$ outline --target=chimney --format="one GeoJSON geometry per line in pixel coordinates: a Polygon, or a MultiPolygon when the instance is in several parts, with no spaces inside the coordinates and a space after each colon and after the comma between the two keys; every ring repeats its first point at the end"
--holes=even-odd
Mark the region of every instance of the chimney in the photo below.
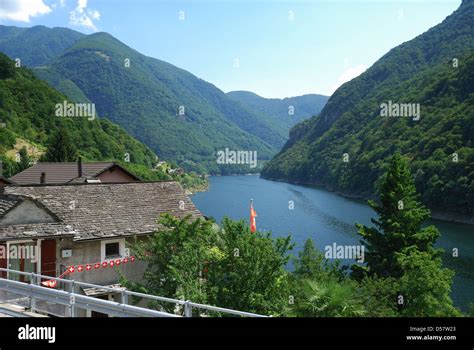
{"type": "Polygon", "coordinates": [[[82,158],[80,157],[79,156],[77,164],[78,166],[78,176],[79,178],[83,176],[83,171],[82,158]]]}
{"type": "Polygon", "coordinates": [[[43,172],[41,174],[40,180],[40,184],[45,184],[46,182],[46,174],[47,173],[43,172]]]}

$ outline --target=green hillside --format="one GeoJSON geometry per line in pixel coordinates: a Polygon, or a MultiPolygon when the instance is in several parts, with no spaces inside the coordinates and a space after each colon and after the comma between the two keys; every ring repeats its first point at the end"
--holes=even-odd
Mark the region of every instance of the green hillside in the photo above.
{"type": "MultiPolygon", "coordinates": [[[[97,33],[82,39],[51,64],[51,70],[71,81],[82,90],[87,98],[95,103],[100,114],[121,125],[132,135],[147,145],[161,157],[172,160],[192,171],[221,173],[216,161],[216,152],[227,148],[237,150],[256,150],[260,160],[269,159],[284,142],[284,134],[273,130],[270,125],[225,96],[220,90],[188,73],[165,62],[141,55],[106,33],[97,33]],[[125,67],[125,59],[130,59],[130,67],[125,67]],[[184,115],[179,114],[181,108],[184,115]]],[[[248,172],[249,167],[243,167],[243,171],[248,172]]]]}
{"type": "Polygon", "coordinates": [[[414,39],[391,50],[363,74],[339,88],[330,99],[320,115],[297,125],[290,131],[290,139],[282,150],[271,162],[267,163],[262,173],[262,177],[300,183],[322,185],[339,192],[362,197],[373,196],[374,184],[386,166],[386,158],[398,151],[408,158],[423,201],[438,212],[472,218],[474,211],[474,82],[474,3],[464,1],[460,8],[440,24],[414,39]],[[421,118],[417,121],[407,117],[382,117],[380,105],[388,101],[420,104],[421,118]],[[349,158],[344,162],[345,152],[349,158]]]}
{"type": "MultiPolygon", "coordinates": [[[[277,123],[269,116],[254,110],[230,98],[218,88],[171,64],[145,56],[127,46],[107,33],[97,33],[87,36],[69,37],[60,56],[47,50],[50,60],[41,59],[40,67],[34,67],[35,74],[72,99],[81,102],[91,101],[96,104],[98,114],[120,125],[136,138],[148,146],[161,157],[173,161],[187,169],[200,172],[223,173],[255,172],[282,147],[287,138],[288,129],[277,123]],[[248,166],[220,165],[216,163],[216,153],[227,148],[232,150],[257,151],[259,167],[251,170],[248,166]],[[130,60],[130,66],[126,67],[126,60],[130,60]]],[[[21,43],[12,44],[11,40],[0,41],[0,50],[15,52],[12,47],[24,47],[21,43]]],[[[37,37],[38,42],[48,41],[47,27],[43,38],[37,37]]],[[[44,51],[42,44],[37,51],[44,51]]]]}
{"type": "Polygon", "coordinates": [[[0,50],[11,58],[15,59],[20,57],[22,66],[26,66],[31,67],[45,65],[53,59],[61,54],[69,47],[78,40],[86,35],[66,28],[48,28],[44,26],[36,26],[29,28],[23,28],[6,26],[0,25],[0,50]]]}
{"type": "Polygon", "coordinates": [[[230,98],[241,103],[251,109],[270,117],[273,123],[284,128],[287,136],[290,128],[296,124],[315,115],[319,114],[330,97],[314,94],[309,94],[301,96],[282,98],[284,99],[272,98],[264,98],[254,93],[247,91],[232,91],[227,93],[230,98]]]}
{"type": "Polygon", "coordinates": [[[71,138],[79,153],[85,160],[123,160],[125,153],[129,153],[132,162],[150,167],[156,162],[156,155],[147,147],[131,137],[120,127],[105,119],[97,119],[90,121],[86,118],[71,118],[55,116],[55,105],[67,99],[64,95],[51,88],[48,84],[36,78],[32,72],[25,68],[15,68],[14,62],[0,52],[0,120],[1,124],[0,133],[0,155],[5,164],[11,163],[13,159],[8,159],[7,152],[13,149],[18,139],[24,140],[41,148],[46,148],[50,138],[61,126],[68,130],[71,138]]]}

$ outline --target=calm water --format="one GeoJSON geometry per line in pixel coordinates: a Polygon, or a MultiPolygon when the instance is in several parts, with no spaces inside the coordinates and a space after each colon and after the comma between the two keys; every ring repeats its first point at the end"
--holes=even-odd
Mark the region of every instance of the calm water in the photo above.
{"type": "MultiPolygon", "coordinates": [[[[214,217],[219,223],[225,215],[233,219],[249,219],[249,200],[254,198],[254,207],[257,212],[257,229],[272,231],[273,236],[284,236],[291,234],[296,245],[293,254],[301,248],[307,238],[311,238],[322,251],[326,245],[331,245],[335,242],[339,245],[360,243],[354,223],[370,224],[370,218],[374,216],[373,210],[362,201],[348,199],[322,189],[263,180],[256,176],[210,177],[210,191],[198,193],[193,196],[193,201],[203,214],[214,217]],[[289,210],[289,201],[294,201],[294,210],[289,210]]],[[[446,253],[444,259],[445,265],[456,271],[452,296],[455,304],[465,310],[467,305],[474,300],[474,226],[436,221],[432,221],[442,233],[437,245],[450,252],[457,247],[459,251],[459,258],[454,258],[446,253]]]]}

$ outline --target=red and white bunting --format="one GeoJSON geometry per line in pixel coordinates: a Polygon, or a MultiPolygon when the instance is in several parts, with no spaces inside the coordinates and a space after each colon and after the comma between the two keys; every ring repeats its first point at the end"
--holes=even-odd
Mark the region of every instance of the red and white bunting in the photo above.
{"type": "MultiPolygon", "coordinates": [[[[64,273],[57,278],[61,278],[68,274],[72,274],[76,272],[80,273],[84,271],[90,271],[99,269],[100,267],[104,268],[118,266],[122,264],[132,263],[135,262],[135,256],[130,256],[132,257],[126,258],[113,260],[94,263],[92,264],[84,264],[75,266],[75,265],[68,266],[64,273]]],[[[51,279],[53,280],[48,280],[40,283],[44,286],[51,288],[56,288],[57,284],[57,280],[51,279]]]]}

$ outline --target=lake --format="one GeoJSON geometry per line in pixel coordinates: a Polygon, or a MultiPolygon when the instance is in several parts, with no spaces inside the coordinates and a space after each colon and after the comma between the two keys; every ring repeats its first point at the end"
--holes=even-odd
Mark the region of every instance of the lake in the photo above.
{"type": "MultiPolygon", "coordinates": [[[[249,220],[249,200],[254,199],[254,208],[257,213],[257,229],[271,232],[275,236],[284,236],[291,234],[295,244],[294,255],[302,247],[306,239],[311,237],[320,250],[324,251],[324,246],[333,244],[344,245],[360,244],[354,222],[370,225],[370,219],[376,213],[363,201],[349,199],[323,189],[264,180],[256,176],[225,176],[221,177],[210,177],[210,190],[193,195],[192,200],[204,215],[214,217],[219,223],[225,215],[236,220],[249,220]]],[[[435,224],[442,234],[436,245],[445,249],[444,260],[445,266],[454,269],[455,273],[452,295],[455,305],[466,311],[469,302],[474,302],[474,226],[433,220],[428,224],[435,224]],[[457,248],[460,254],[457,258],[452,257],[452,248],[457,248]]]]}

